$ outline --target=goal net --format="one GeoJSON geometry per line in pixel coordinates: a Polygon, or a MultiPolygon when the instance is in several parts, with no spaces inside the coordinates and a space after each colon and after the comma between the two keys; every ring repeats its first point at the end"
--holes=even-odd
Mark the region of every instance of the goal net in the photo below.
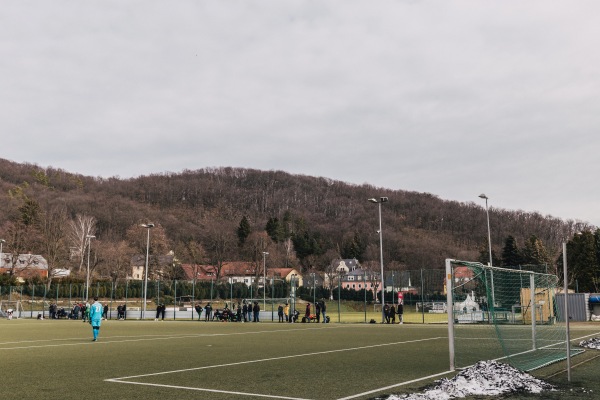
{"type": "Polygon", "coordinates": [[[0,300],[0,317],[7,318],[9,315],[11,309],[12,311],[12,318],[22,318],[24,315],[24,310],[21,301],[17,300],[18,301],[0,300]]]}
{"type": "MultiPolygon", "coordinates": [[[[448,305],[448,315],[451,368],[463,368],[482,360],[500,359],[524,371],[530,371],[567,358],[567,337],[565,325],[556,321],[565,321],[559,314],[555,296],[559,283],[558,277],[550,274],[486,266],[480,263],[447,259],[446,264],[446,290],[448,305]]],[[[581,350],[572,350],[571,355],[578,354],[581,350]]]]}

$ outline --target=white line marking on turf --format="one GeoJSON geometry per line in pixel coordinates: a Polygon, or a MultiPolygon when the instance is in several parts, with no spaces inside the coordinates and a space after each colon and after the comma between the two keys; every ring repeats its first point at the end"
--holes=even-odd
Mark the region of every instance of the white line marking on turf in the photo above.
{"type": "Polygon", "coordinates": [[[135,382],[122,381],[115,379],[108,379],[104,381],[111,382],[122,383],[138,385],[158,387],[176,389],[180,389],[200,391],[217,393],[226,394],[232,394],[246,396],[250,396],[272,398],[278,399],[295,400],[307,400],[309,399],[282,396],[240,392],[228,391],[212,389],[190,387],[170,385],[158,384],[135,382]]]}
{"type": "Polygon", "coordinates": [[[83,342],[71,343],[52,344],[29,346],[24,346],[4,348],[0,348],[0,351],[5,350],[30,349],[36,348],[68,346],[89,345],[95,345],[102,344],[136,342],[142,341],[163,340],[186,338],[213,337],[256,334],[275,333],[279,332],[302,331],[341,328],[340,327],[321,327],[309,328],[283,329],[264,331],[238,332],[226,333],[199,333],[195,334],[163,335],[143,335],[137,339],[115,340],[109,340],[113,338],[126,338],[132,336],[113,336],[93,343],[87,338],[55,339],[28,341],[6,342],[0,343],[0,345],[9,344],[31,343],[35,342],[54,341],[78,340],[83,342]]]}
{"type": "Polygon", "coordinates": [[[359,397],[376,393],[388,390],[394,388],[402,386],[425,380],[427,380],[455,372],[449,370],[444,372],[416,379],[409,381],[380,388],[365,392],[346,397],[338,399],[336,400],[347,400],[359,397]]]}
{"type": "MultiPolygon", "coordinates": [[[[427,380],[455,372],[450,370],[442,373],[436,374],[402,383],[388,386],[362,393],[338,399],[336,400],[347,400],[388,390],[394,388],[425,380],[427,380]]],[[[600,332],[588,335],[577,338],[571,339],[571,341],[576,341],[593,336],[600,334],[600,332]]],[[[596,358],[600,357],[599,355],[589,360],[585,361],[575,365],[578,366],[592,360],[596,358]]],[[[551,377],[566,371],[566,370],[553,374],[551,377]]],[[[544,347],[550,347],[549,345],[544,347]]],[[[502,357],[502,359],[507,357],[502,357]]]]}
{"type": "Polygon", "coordinates": [[[238,362],[222,364],[191,368],[176,370],[130,376],[118,378],[114,378],[110,380],[114,382],[126,379],[163,375],[176,373],[193,371],[207,369],[256,363],[294,358],[304,357],[324,354],[328,354],[366,349],[396,345],[401,344],[415,343],[434,340],[445,339],[447,337],[435,337],[431,338],[421,339],[406,341],[396,342],[381,344],[362,346],[351,348],[323,351],[319,352],[305,353],[293,355],[268,358],[238,362]]]}

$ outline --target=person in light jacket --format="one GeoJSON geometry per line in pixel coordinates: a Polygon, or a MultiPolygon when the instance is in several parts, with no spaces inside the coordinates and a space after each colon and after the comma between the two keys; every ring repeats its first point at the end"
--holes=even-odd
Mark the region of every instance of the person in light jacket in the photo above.
{"type": "Polygon", "coordinates": [[[97,341],[98,336],[101,324],[103,312],[103,308],[102,304],[98,302],[98,297],[94,297],[94,302],[89,308],[89,323],[91,324],[93,332],[93,341],[97,341]]]}

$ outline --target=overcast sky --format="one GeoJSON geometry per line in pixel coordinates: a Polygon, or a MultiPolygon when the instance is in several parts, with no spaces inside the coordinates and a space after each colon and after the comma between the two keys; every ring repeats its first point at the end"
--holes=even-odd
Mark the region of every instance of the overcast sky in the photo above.
{"type": "Polygon", "coordinates": [[[463,1],[245,0],[241,1],[21,0],[1,3],[0,18],[0,154],[2,158],[94,176],[124,178],[207,167],[228,166],[284,171],[380,187],[432,193],[443,199],[485,203],[476,196],[486,193],[491,207],[530,211],[600,225],[600,131],[600,1],[463,1]]]}

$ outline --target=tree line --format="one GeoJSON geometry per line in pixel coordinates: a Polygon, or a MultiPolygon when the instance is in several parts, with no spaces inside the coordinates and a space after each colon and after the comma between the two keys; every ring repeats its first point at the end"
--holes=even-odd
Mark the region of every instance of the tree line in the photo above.
{"type": "MultiPolygon", "coordinates": [[[[4,249],[7,254],[37,253],[43,255],[53,268],[67,268],[79,275],[84,269],[89,250],[93,275],[114,280],[123,279],[130,267],[131,256],[146,253],[147,230],[140,224],[151,223],[149,254],[154,255],[173,253],[179,263],[221,265],[228,261],[246,261],[260,272],[265,252],[267,267],[294,267],[302,270],[327,270],[332,260],[340,258],[356,258],[366,266],[377,265],[379,258],[378,209],[366,199],[385,195],[390,200],[382,206],[384,264],[389,269],[443,268],[445,258],[478,260],[487,248],[486,212],[483,206],[474,202],[460,202],[443,200],[432,194],[380,188],[366,184],[354,185],[325,178],[291,174],[281,171],[263,171],[239,168],[209,168],[151,175],[126,179],[89,177],[57,169],[0,160],[0,200],[4,206],[0,210],[0,238],[5,239],[4,249]]],[[[522,244],[521,256],[538,262],[537,247],[541,243],[546,252],[548,264],[556,271],[563,241],[573,240],[575,232],[593,232],[594,227],[586,223],[542,215],[536,212],[515,211],[489,207],[493,254],[503,254],[508,236],[522,244]]],[[[183,271],[175,269],[165,272],[165,279],[178,279],[183,271]]]]}

